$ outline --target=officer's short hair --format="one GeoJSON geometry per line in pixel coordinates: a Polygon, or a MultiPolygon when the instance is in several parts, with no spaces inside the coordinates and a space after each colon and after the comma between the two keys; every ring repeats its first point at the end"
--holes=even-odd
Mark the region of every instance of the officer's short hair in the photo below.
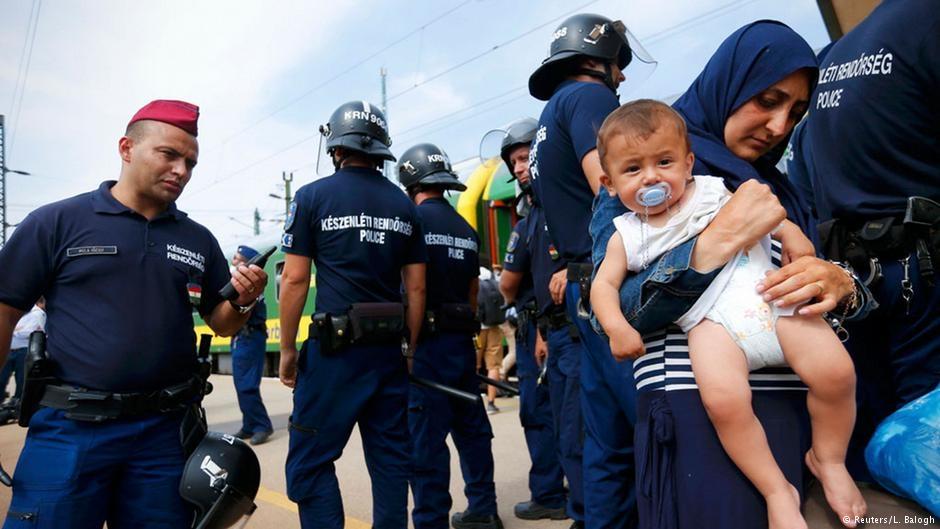
{"type": "Polygon", "coordinates": [[[137,142],[147,135],[153,126],[152,120],[141,120],[140,121],[136,121],[128,125],[124,135],[129,138],[137,142]]]}
{"type": "Polygon", "coordinates": [[[679,137],[683,139],[687,150],[691,150],[686,124],[682,116],[670,106],[657,100],[647,99],[640,99],[624,104],[607,116],[598,132],[597,145],[598,153],[602,167],[607,172],[605,160],[607,152],[607,144],[614,136],[623,136],[629,141],[641,142],[648,138],[663,126],[674,126],[679,137]]]}

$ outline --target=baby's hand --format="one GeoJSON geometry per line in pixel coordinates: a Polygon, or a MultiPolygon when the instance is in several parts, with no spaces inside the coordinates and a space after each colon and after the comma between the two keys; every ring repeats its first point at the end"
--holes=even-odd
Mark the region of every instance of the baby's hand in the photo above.
{"type": "Polygon", "coordinates": [[[609,335],[611,351],[616,361],[633,360],[645,354],[645,347],[641,335],[634,329],[628,325],[626,325],[609,335]]]}
{"type": "Polygon", "coordinates": [[[781,265],[785,266],[804,256],[815,256],[815,249],[812,242],[805,236],[799,226],[790,221],[784,220],[776,231],[772,233],[772,237],[780,241],[782,245],[781,258],[781,265]]]}

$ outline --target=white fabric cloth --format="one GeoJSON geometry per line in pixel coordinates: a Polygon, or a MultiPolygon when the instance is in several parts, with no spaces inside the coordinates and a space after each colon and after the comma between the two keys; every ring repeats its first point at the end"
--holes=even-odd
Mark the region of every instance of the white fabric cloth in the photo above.
{"type": "Polygon", "coordinates": [[[13,331],[10,349],[17,349],[24,348],[28,346],[29,337],[32,332],[38,330],[44,330],[46,319],[46,315],[44,311],[37,306],[35,306],[20,319],[13,331]]]}
{"type": "Polygon", "coordinates": [[[710,176],[695,176],[695,187],[691,198],[661,227],[655,227],[644,223],[636,213],[629,211],[614,219],[614,224],[624,243],[629,270],[635,272],[645,269],[662,254],[701,233],[732,195],[725,187],[722,179],[710,176]]]}
{"type": "MultiPolygon", "coordinates": [[[[754,289],[767,271],[775,268],[770,259],[770,237],[766,236],[745,252],[740,252],[727,263],[692,307],[676,321],[685,333],[707,318],[722,325],[743,350],[751,370],[774,365],[786,365],[775,329],[776,318],[782,315],[793,315],[794,308],[783,309],[767,304],[754,289]]],[[[701,233],[731,196],[722,179],[709,176],[695,176],[695,188],[692,196],[663,227],[655,227],[643,223],[639,215],[629,212],[614,219],[614,224],[624,243],[629,270],[634,272],[642,270],[664,253],[701,233]]]]}

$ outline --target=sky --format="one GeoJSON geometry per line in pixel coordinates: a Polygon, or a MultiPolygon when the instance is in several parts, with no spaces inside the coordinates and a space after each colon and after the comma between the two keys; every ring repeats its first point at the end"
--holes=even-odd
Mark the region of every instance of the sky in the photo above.
{"type": "Polygon", "coordinates": [[[35,207],[94,189],[103,181],[117,179],[121,167],[116,146],[130,116],[152,99],[182,99],[201,106],[199,164],[177,204],[195,220],[209,227],[226,249],[251,236],[253,211],[261,211],[263,232],[280,232],[285,203],[268,194],[283,195],[282,172],[293,172],[293,189],[331,172],[328,160],[322,159],[317,173],[318,128],[343,101],[363,99],[380,106],[382,98],[380,69],[385,69],[389,124],[396,155],[418,142],[432,142],[443,148],[454,162],[477,156],[482,135],[525,115],[537,118],[543,104],[527,94],[527,78],[546,56],[552,32],[566,16],[587,11],[622,20],[657,62],[656,68],[633,72],[619,91],[622,103],[639,97],[668,98],[684,91],[723,39],[743,24],[760,19],[778,19],[792,26],[815,50],[829,41],[815,0],[547,0],[327,1],[165,0],[158,2],[35,0],[0,0],[0,113],[7,117],[7,166],[32,175],[7,174],[7,221],[15,225],[35,207]]]}

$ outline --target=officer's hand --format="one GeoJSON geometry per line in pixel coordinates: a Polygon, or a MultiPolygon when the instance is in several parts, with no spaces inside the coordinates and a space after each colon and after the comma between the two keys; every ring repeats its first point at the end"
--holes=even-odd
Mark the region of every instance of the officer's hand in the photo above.
{"type": "Polygon", "coordinates": [[[298,352],[294,349],[281,349],[280,353],[279,372],[279,378],[282,384],[290,388],[294,388],[296,384],[298,352]]]}
{"type": "Polygon", "coordinates": [[[566,286],[567,286],[567,270],[564,268],[551,276],[549,286],[549,290],[554,303],[559,305],[564,302],[566,286]]]}
{"type": "Polygon", "coordinates": [[[541,367],[547,358],[549,352],[547,344],[548,343],[537,334],[536,339],[534,353],[535,360],[538,366],[541,367]]]}
{"type": "Polygon", "coordinates": [[[609,335],[611,351],[614,357],[618,362],[626,360],[634,360],[645,354],[645,347],[640,333],[628,325],[618,329],[609,335]]]}
{"type": "Polygon", "coordinates": [[[821,315],[834,309],[840,300],[854,292],[855,286],[854,281],[837,265],[815,257],[802,257],[777,271],[770,272],[762,282],[758,284],[757,291],[763,294],[764,300],[782,307],[802,304],[814,299],[816,301],[803,307],[797,312],[802,315],[821,315]]]}
{"type": "Polygon", "coordinates": [[[231,282],[238,293],[238,296],[234,302],[239,305],[248,305],[262,294],[267,283],[268,276],[263,269],[255,265],[248,266],[242,265],[238,265],[232,275],[231,282]]]}

